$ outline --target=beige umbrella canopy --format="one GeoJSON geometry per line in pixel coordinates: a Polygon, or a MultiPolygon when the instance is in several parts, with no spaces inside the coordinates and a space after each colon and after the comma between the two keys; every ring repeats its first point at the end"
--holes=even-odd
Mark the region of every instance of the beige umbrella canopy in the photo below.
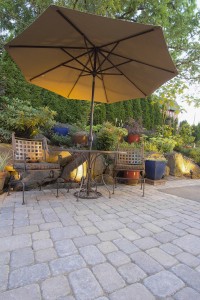
{"type": "Polygon", "coordinates": [[[54,92],[67,98],[85,100],[91,100],[93,76],[95,79],[95,84],[94,99],[98,102],[110,103],[125,100],[145,97],[153,92],[165,82],[177,75],[177,71],[168,52],[161,27],[117,20],[80,12],[61,7],[51,6],[21,34],[6,45],[5,47],[19,67],[27,80],[31,83],[54,92]]]}

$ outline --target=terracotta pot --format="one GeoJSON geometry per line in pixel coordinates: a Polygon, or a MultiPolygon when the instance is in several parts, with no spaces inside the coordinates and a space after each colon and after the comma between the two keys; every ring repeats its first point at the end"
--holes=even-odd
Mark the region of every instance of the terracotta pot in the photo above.
{"type": "Polygon", "coordinates": [[[85,146],[88,144],[88,135],[86,133],[82,132],[79,133],[79,132],[75,134],[74,134],[72,138],[74,144],[77,144],[85,146]]]}
{"type": "Polygon", "coordinates": [[[6,172],[2,171],[0,171],[0,194],[4,193],[3,192],[3,189],[6,177],[6,172]]]}
{"type": "Polygon", "coordinates": [[[128,134],[128,136],[127,140],[129,144],[133,143],[134,142],[139,142],[140,140],[140,135],[138,134],[128,134]]]}
{"type": "Polygon", "coordinates": [[[137,185],[138,181],[140,177],[140,171],[124,171],[124,178],[127,178],[126,184],[131,185],[137,185]]]}

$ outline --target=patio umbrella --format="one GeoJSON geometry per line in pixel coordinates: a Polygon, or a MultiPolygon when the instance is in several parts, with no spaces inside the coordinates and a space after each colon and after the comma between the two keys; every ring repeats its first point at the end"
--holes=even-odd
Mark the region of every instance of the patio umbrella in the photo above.
{"type": "Polygon", "coordinates": [[[81,100],[91,100],[90,121],[89,148],[92,149],[92,131],[93,121],[94,101],[106,103],[110,103],[137,98],[143,98],[149,95],[167,81],[177,75],[177,71],[169,54],[165,41],[161,27],[157,26],[141,24],[119,20],[102,17],[56,6],[51,6],[42,14],[24,31],[5,46],[7,50],[21,70],[27,81],[31,83],[54,92],[67,98],[81,100]]]}

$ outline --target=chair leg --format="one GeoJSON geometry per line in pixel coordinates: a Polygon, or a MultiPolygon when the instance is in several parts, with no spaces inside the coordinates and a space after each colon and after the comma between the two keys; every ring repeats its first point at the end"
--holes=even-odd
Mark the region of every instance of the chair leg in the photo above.
{"type": "Polygon", "coordinates": [[[59,197],[58,192],[59,188],[59,184],[57,179],[56,184],[57,189],[56,198],[58,198],[59,197]]]}
{"type": "Polygon", "coordinates": [[[26,204],[25,203],[25,186],[24,182],[21,181],[23,189],[23,194],[22,199],[23,197],[22,205],[26,204]]]}
{"type": "Polygon", "coordinates": [[[143,188],[143,195],[142,195],[144,198],[145,188],[145,176],[144,178],[145,174],[146,173],[142,172],[142,176],[143,188]]]}

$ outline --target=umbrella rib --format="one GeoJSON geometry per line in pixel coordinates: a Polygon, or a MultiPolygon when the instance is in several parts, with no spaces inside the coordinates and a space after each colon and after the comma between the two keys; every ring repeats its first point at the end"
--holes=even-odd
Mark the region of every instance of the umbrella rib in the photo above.
{"type": "MultiPolygon", "coordinates": [[[[69,99],[70,95],[74,89],[80,78],[81,77],[83,72],[84,72],[84,68],[80,73],[77,79],[71,89],[69,93],[68,92],[68,97],[69,99]]],[[[89,57],[88,60],[86,64],[87,65],[89,61],[89,57]]]]}
{"type": "MultiPolygon", "coordinates": [[[[90,51],[88,49],[89,49],[85,38],[84,37],[84,42],[87,50],[88,50],[88,55],[91,66],[93,66],[92,59],[92,55],[90,55],[90,51]]],[[[94,51],[94,48],[93,49],[94,51]]],[[[92,53],[93,53],[93,52],[92,51],[92,53]]]]}
{"type": "MultiPolygon", "coordinates": [[[[111,63],[110,64],[114,65],[112,66],[117,69],[124,77],[138,89],[146,98],[147,94],[142,91],[133,81],[129,79],[127,75],[126,75],[116,66],[112,63],[112,60],[111,62],[108,58],[107,60],[111,63]]],[[[102,55],[105,56],[104,53],[101,52],[102,55]]]]}
{"type": "MultiPolygon", "coordinates": [[[[172,74],[175,74],[175,72],[167,69],[163,68],[153,65],[140,61],[126,57],[119,54],[113,53],[112,54],[112,55],[125,59],[130,60],[125,63],[134,62],[136,62],[140,64],[146,65],[146,66],[154,68],[160,70],[168,72],[172,74]]],[[[109,53],[109,51],[102,49],[101,48],[101,52],[104,52],[109,53]]]]}
{"type": "MultiPolygon", "coordinates": [[[[62,66],[64,66],[64,65],[69,63],[73,61],[75,59],[70,59],[70,60],[63,62],[62,63],[47,70],[31,78],[30,81],[31,81],[43,75],[45,75],[45,74],[50,72],[62,66]]],[[[88,52],[84,53],[78,56],[77,58],[78,58],[86,54],[88,52]]]]}
{"type": "Polygon", "coordinates": [[[84,37],[84,39],[86,39],[94,48],[94,45],[89,39],[76,25],[66,16],[58,9],[56,10],[58,14],[70,24],[78,33],[84,37]]]}
{"type": "Polygon", "coordinates": [[[113,44],[122,42],[132,38],[140,36],[146,34],[153,32],[155,29],[156,28],[153,28],[146,30],[139,33],[128,36],[112,42],[105,44],[100,46],[99,48],[101,48],[109,46],[113,44]]]}
{"type": "Polygon", "coordinates": [[[91,47],[85,47],[87,48],[83,47],[67,46],[61,45],[55,46],[39,45],[10,45],[7,47],[12,48],[34,48],[43,49],[41,48],[48,49],[62,49],[60,48],[71,49],[84,50],[88,49],[90,50],[93,48],[91,47]]]}
{"type": "Polygon", "coordinates": [[[108,104],[109,102],[107,94],[104,80],[103,75],[101,69],[101,67],[99,55],[97,55],[97,58],[99,65],[98,69],[100,69],[101,73],[99,73],[101,77],[102,82],[105,95],[105,97],[108,104]]]}
{"type": "MultiPolygon", "coordinates": [[[[114,50],[118,45],[118,43],[116,43],[111,50],[112,51],[108,51],[108,55],[107,55],[105,59],[104,57],[104,60],[100,63],[98,69],[97,67],[97,72],[100,68],[101,70],[101,67],[107,59],[113,52],[114,50]]],[[[99,51],[100,53],[102,52],[100,51],[99,51]]]]}
{"type": "MultiPolygon", "coordinates": [[[[90,72],[92,71],[85,65],[80,61],[78,59],[80,56],[78,58],[74,56],[64,49],[62,49],[65,53],[69,55],[70,57],[81,65],[85,68],[88,68],[86,69],[90,72]]],[[[84,55],[87,54],[89,55],[89,53],[87,52],[85,53],[84,54],[84,55]]]]}
{"type": "Polygon", "coordinates": [[[87,74],[84,75],[91,75],[91,72],[84,70],[74,67],[73,66],[63,65],[63,67],[72,69],[80,71],[83,71],[87,73],[87,74]]]}
{"type": "MultiPolygon", "coordinates": [[[[126,64],[130,62],[132,62],[131,58],[129,61],[128,59],[128,61],[117,64],[111,67],[106,68],[101,71],[103,72],[114,68],[115,67],[119,67],[120,66],[126,64]]],[[[119,75],[121,74],[117,74],[115,75],[119,75]]],[[[114,75],[114,74],[113,73],[113,75],[114,75]]]]}

